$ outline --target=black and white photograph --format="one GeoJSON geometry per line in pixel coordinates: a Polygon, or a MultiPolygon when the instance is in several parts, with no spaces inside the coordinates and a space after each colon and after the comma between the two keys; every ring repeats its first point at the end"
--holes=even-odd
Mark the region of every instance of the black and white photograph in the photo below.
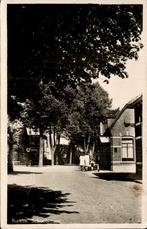
{"type": "Polygon", "coordinates": [[[1,228],[121,228],[143,228],[147,226],[145,216],[146,191],[145,182],[146,173],[145,168],[146,157],[145,136],[147,132],[144,124],[147,105],[146,101],[147,95],[147,82],[145,30],[145,14],[146,6],[145,1],[70,1],[12,1],[1,0],[1,228]]]}

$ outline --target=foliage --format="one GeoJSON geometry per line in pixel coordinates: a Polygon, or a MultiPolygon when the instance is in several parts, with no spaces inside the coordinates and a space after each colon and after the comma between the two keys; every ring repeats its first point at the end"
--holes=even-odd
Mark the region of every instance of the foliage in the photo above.
{"type": "Polygon", "coordinates": [[[83,84],[79,87],[78,88],[78,92],[75,94],[68,118],[68,124],[66,130],[66,132],[68,136],[71,141],[78,145],[81,145],[86,151],[90,150],[90,144],[96,143],[97,139],[99,138],[100,130],[100,122],[101,122],[105,119],[106,113],[108,109],[111,105],[111,101],[108,96],[107,92],[103,90],[98,83],[94,84],[83,84]],[[85,146],[83,145],[86,144],[85,146]]]}
{"type": "Polygon", "coordinates": [[[24,126],[21,120],[17,119],[16,119],[12,121],[8,118],[8,142],[11,144],[15,144],[19,146],[20,142],[20,136],[22,135],[24,126]]]}
{"type": "Polygon", "coordinates": [[[57,88],[60,91],[69,84],[73,87],[82,82],[90,82],[92,78],[97,78],[101,75],[106,76],[106,82],[111,76],[116,75],[123,78],[128,76],[125,70],[125,65],[128,59],[138,59],[138,52],[142,46],[140,42],[140,37],[142,30],[142,5],[109,5],[87,4],[50,4],[46,5],[40,4],[31,4],[23,5],[24,4],[8,5],[8,64],[9,86],[9,91],[10,95],[16,94],[24,100],[27,98],[35,98],[35,93],[37,86],[41,78],[45,83],[49,81],[55,82],[57,88]]]}
{"type": "Polygon", "coordinates": [[[26,127],[34,128],[35,129],[39,129],[40,135],[40,139],[39,160],[39,165],[42,166],[43,160],[43,135],[48,133],[49,137],[49,143],[52,156],[52,162],[54,165],[54,155],[56,148],[57,144],[59,144],[61,134],[66,125],[67,115],[67,107],[63,99],[61,97],[60,99],[55,96],[53,92],[56,91],[54,86],[52,83],[44,84],[42,83],[40,86],[40,95],[39,99],[33,100],[32,101],[28,99],[23,103],[19,103],[23,106],[23,110],[21,113],[21,117],[26,127]]]}
{"type": "Polygon", "coordinates": [[[13,163],[12,163],[14,158],[12,157],[14,157],[13,153],[15,152],[13,151],[17,152],[21,150],[22,152],[23,150],[22,137],[24,129],[24,126],[22,122],[18,119],[14,119],[13,122],[8,116],[8,159],[7,157],[8,161],[8,173],[14,172],[13,171],[13,163]]]}
{"type": "Polygon", "coordinates": [[[85,146],[94,141],[99,133],[99,122],[105,117],[105,110],[111,105],[107,94],[102,90],[99,85],[92,85],[92,79],[96,79],[103,75],[107,84],[111,76],[118,76],[122,78],[129,76],[125,70],[126,63],[128,59],[137,59],[139,50],[144,46],[140,43],[142,30],[142,5],[109,5],[87,4],[8,4],[8,112],[12,119],[19,118],[19,112],[26,126],[33,126],[40,129],[42,135],[47,128],[51,136],[55,139],[55,135],[60,135],[63,130],[67,131],[70,139],[74,139],[78,142],[82,142],[85,138],[85,146]],[[22,105],[22,109],[21,107],[16,105],[22,105]]]}
{"type": "Polygon", "coordinates": [[[58,31],[56,39],[59,53],[58,57],[60,62],[58,69],[65,72],[68,76],[70,68],[70,75],[73,80],[79,80],[76,78],[79,74],[81,78],[80,80],[89,81],[89,75],[94,78],[98,78],[100,73],[109,79],[113,75],[117,75],[122,78],[128,77],[125,71],[125,64],[128,59],[138,59],[138,52],[143,45],[139,43],[142,26],[141,23],[141,6],[123,6],[117,5],[113,6],[95,5],[91,5],[86,7],[81,6],[73,9],[71,6],[64,14],[60,15],[60,21],[58,21],[58,31]]]}
{"type": "Polygon", "coordinates": [[[47,129],[52,126],[58,126],[59,131],[59,127],[63,127],[65,119],[66,119],[66,107],[64,101],[57,99],[53,94],[51,88],[52,85],[48,84],[44,84],[40,86],[40,94],[42,94],[39,99],[38,101],[36,97],[35,101],[27,99],[26,99],[25,103],[21,103],[23,107],[23,111],[21,113],[21,117],[23,120],[26,126],[31,127],[33,126],[40,129],[44,132],[47,129]]]}

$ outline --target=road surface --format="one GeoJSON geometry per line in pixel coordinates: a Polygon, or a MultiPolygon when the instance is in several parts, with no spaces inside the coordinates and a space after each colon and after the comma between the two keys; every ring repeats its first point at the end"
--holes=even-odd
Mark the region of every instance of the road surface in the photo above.
{"type": "Polygon", "coordinates": [[[142,185],[134,182],[125,180],[125,181],[114,179],[102,179],[95,175],[96,171],[90,172],[81,172],[78,166],[59,166],[38,168],[18,166],[14,175],[8,175],[8,212],[9,210],[8,219],[9,223],[35,223],[70,224],[76,223],[77,224],[117,223],[141,223],[141,201],[142,185]]]}

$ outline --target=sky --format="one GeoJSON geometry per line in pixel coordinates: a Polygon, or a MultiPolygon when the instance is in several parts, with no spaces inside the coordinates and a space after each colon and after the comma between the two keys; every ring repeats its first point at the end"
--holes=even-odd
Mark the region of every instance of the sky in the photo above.
{"type": "Polygon", "coordinates": [[[128,72],[129,76],[128,78],[124,79],[118,78],[120,77],[115,76],[111,78],[109,84],[103,83],[103,80],[100,80],[99,82],[102,87],[109,93],[109,97],[112,98],[112,108],[114,109],[119,107],[121,108],[128,102],[132,99],[141,94],[142,94],[145,88],[145,62],[145,53],[144,48],[140,51],[139,55],[139,59],[135,61],[135,60],[128,61],[126,71],[128,72]]]}

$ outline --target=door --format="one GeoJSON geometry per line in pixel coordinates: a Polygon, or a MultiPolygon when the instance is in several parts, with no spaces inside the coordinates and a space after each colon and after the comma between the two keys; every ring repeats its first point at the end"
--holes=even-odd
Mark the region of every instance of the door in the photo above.
{"type": "Polygon", "coordinates": [[[111,156],[110,143],[103,143],[101,144],[100,157],[99,162],[100,170],[111,170],[111,156]]]}

